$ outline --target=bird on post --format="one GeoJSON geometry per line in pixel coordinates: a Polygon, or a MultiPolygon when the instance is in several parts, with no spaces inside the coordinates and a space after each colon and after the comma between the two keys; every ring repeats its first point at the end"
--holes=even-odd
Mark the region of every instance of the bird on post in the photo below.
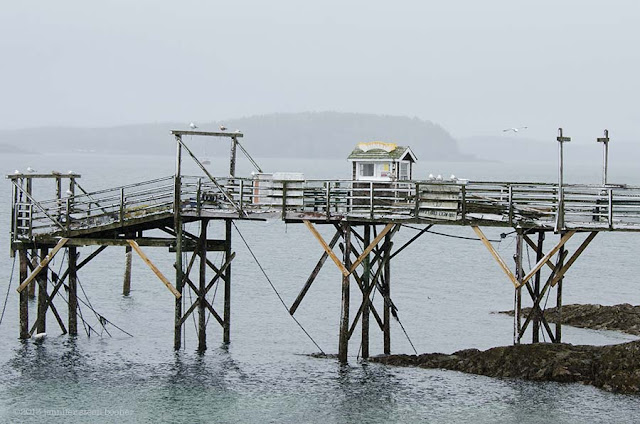
{"type": "Polygon", "coordinates": [[[219,127],[220,131],[224,131],[227,130],[227,127],[223,125],[220,125],[219,127]]]}
{"type": "Polygon", "coordinates": [[[193,130],[197,129],[199,127],[193,122],[192,121],[189,125],[190,129],[193,130]]]}

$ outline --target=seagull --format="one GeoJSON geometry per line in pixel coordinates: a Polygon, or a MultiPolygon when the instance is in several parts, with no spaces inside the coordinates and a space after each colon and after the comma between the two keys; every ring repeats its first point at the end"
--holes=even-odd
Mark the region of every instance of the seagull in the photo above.
{"type": "Polygon", "coordinates": [[[235,133],[240,133],[241,132],[238,128],[237,130],[236,128],[235,133]]]}
{"type": "Polygon", "coordinates": [[[27,170],[27,172],[31,173],[35,173],[36,171],[36,170],[30,167],[28,167],[27,170]]]}
{"type": "Polygon", "coordinates": [[[227,127],[223,125],[220,125],[219,128],[222,132],[223,131],[227,130],[227,127]]]}
{"type": "Polygon", "coordinates": [[[189,127],[193,130],[197,129],[199,127],[193,122],[192,121],[189,125],[189,127]]]}
{"type": "Polygon", "coordinates": [[[515,133],[517,133],[521,130],[523,129],[527,129],[528,127],[526,126],[522,126],[524,127],[515,128],[511,128],[503,129],[503,132],[507,132],[512,131],[515,133]]]}

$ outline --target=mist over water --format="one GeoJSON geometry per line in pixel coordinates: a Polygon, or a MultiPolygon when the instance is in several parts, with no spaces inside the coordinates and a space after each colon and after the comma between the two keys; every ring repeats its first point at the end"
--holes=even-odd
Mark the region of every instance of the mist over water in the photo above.
{"type": "MultiPolygon", "coordinates": [[[[638,397],[611,394],[589,386],[496,379],[447,371],[388,367],[358,362],[359,330],[355,332],[349,347],[349,366],[341,366],[334,360],[307,357],[318,350],[289,318],[234,229],[231,345],[221,346],[222,330],[213,319],[208,324],[208,350],[201,356],[195,352],[197,341],[191,317],[185,325],[185,349],[173,352],[173,297],[139,258],[134,258],[131,296],[121,296],[125,249],[110,247],[79,272],[80,283],[93,307],[110,321],[132,334],[133,338],[108,325],[112,337],[102,330],[91,310],[81,304],[83,318],[100,333],[88,337],[81,324],[76,339],[61,334],[51,313],[47,325],[47,339],[18,341],[17,278],[14,274],[6,310],[0,329],[0,422],[204,422],[417,423],[500,422],[509,423],[638,422],[638,397]]],[[[400,318],[418,352],[452,352],[469,347],[482,349],[512,343],[513,319],[493,312],[513,308],[513,288],[481,243],[427,234],[393,259],[391,291],[400,318]]],[[[564,303],[640,304],[638,284],[637,233],[600,233],[567,275],[564,288],[564,303]]],[[[287,304],[291,305],[323,250],[303,226],[274,221],[236,223],[287,304]]],[[[0,171],[6,174],[30,166],[41,172],[73,170],[83,175],[79,184],[91,191],[174,174],[174,157],[65,155],[7,156],[0,157],[0,171]]],[[[341,273],[328,261],[295,315],[327,354],[337,352],[341,273]]],[[[556,181],[556,164],[464,162],[447,163],[424,160],[417,164],[418,179],[432,173],[479,180],[556,181]]],[[[303,171],[307,178],[330,179],[350,177],[349,163],[341,160],[257,160],[265,171],[303,171]]],[[[0,211],[0,293],[3,301],[14,264],[9,252],[10,182],[0,184],[4,206],[0,211]]],[[[612,344],[634,339],[618,333],[563,327],[563,340],[575,344],[612,344]]],[[[600,183],[599,161],[591,165],[567,163],[567,182],[600,183]]],[[[174,255],[163,248],[144,248],[165,275],[172,276],[174,255]]],[[[616,181],[638,185],[640,178],[632,164],[612,164],[610,170],[616,181]]],[[[392,353],[412,353],[412,349],[397,323],[392,324],[392,353]]],[[[511,235],[495,246],[504,258],[510,258],[515,248],[511,235]]],[[[372,354],[382,353],[382,336],[372,319],[372,354]]],[[[452,235],[473,236],[467,227],[438,226],[435,230],[452,235]]],[[[214,175],[226,175],[227,165],[225,156],[209,165],[214,175]]],[[[405,227],[396,235],[397,246],[410,239],[416,232],[405,227]]],[[[237,175],[249,175],[250,165],[240,160],[237,175]]],[[[53,183],[37,192],[48,198],[54,195],[53,183]]],[[[209,236],[220,236],[223,227],[212,222],[209,236]]],[[[61,296],[54,302],[65,318],[66,305],[61,296]]],[[[186,174],[197,174],[197,168],[185,160],[186,174]]],[[[495,240],[505,229],[485,230],[495,240]]],[[[94,248],[82,248],[80,259],[87,257],[94,248]]],[[[33,323],[36,303],[32,300],[29,313],[33,323]]],[[[324,237],[331,237],[330,229],[318,226],[324,237]]],[[[220,309],[222,298],[218,294],[212,304],[220,309]]],[[[211,261],[219,264],[221,258],[212,252],[211,261]]],[[[571,240],[570,251],[582,240],[571,240]]],[[[64,265],[56,258],[53,269],[64,265]]],[[[354,289],[352,299],[360,298],[354,289]]]]}

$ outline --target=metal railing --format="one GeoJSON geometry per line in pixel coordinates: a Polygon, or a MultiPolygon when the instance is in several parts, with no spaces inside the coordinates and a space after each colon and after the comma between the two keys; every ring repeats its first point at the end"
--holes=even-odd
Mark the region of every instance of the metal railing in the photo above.
{"type": "MultiPolygon", "coordinates": [[[[283,219],[318,219],[330,220],[353,219],[401,221],[405,220],[452,223],[490,222],[506,226],[554,226],[559,230],[569,228],[590,228],[627,230],[640,229],[640,187],[567,185],[559,192],[557,185],[544,183],[405,181],[391,182],[335,180],[278,181],[249,178],[224,177],[216,178],[216,183],[204,177],[183,176],[180,180],[179,212],[186,215],[205,216],[212,214],[242,218],[261,213],[279,214],[283,219]]],[[[40,201],[31,198],[13,204],[14,239],[27,239],[39,234],[99,228],[114,225],[125,226],[142,219],[175,213],[175,177],[171,176],[140,183],[56,199],[40,201]]]]}

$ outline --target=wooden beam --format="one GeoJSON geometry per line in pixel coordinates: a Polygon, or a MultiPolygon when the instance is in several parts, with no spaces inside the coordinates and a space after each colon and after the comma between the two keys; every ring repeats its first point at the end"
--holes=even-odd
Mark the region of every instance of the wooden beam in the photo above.
{"type": "Polygon", "coordinates": [[[67,242],[70,239],[66,238],[62,238],[47,256],[43,260],[29,276],[21,283],[17,289],[18,293],[21,293],[29,284],[47,265],[67,242]]]}
{"type": "Polygon", "coordinates": [[[351,267],[350,272],[353,272],[359,265],[369,254],[392,228],[396,224],[390,223],[385,226],[385,227],[380,233],[365,249],[362,253],[356,260],[351,267]]]}
{"type": "Polygon", "coordinates": [[[183,135],[209,136],[223,137],[236,138],[242,138],[244,134],[237,132],[218,132],[196,131],[192,131],[172,130],[170,134],[182,136],[183,135]]]}
{"type": "Polygon", "coordinates": [[[345,277],[349,275],[350,273],[333,251],[318,232],[310,221],[306,220],[302,220],[305,225],[318,241],[321,245],[325,251],[333,261],[345,277]]]}
{"type": "MultiPolygon", "coordinates": [[[[290,315],[294,315],[294,314],[314,281],[322,268],[328,257],[328,253],[325,251],[317,263],[315,267],[300,292],[298,296],[292,305],[289,310],[290,315]]],[[[341,232],[337,231],[333,237],[329,244],[331,250],[335,245],[341,236],[341,232]]]]}
{"type": "Polygon", "coordinates": [[[574,230],[566,233],[561,239],[558,244],[545,255],[523,279],[518,285],[517,287],[521,287],[538,272],[547,261],[560,250],[560,248],[577,232],[574,230]]]}
{"type": "Polygon", "coordinates": [[[583,242],[580,246],[574,253],[569,260],[560,270],[551,282],[551,286],[555,286],[568,270],[595,237],[599,233],[595,231],[589,234],[589,235],[583,242]]]}
{"type": "Polygon", "coordinates": [[[472,226],[472,228],[476,233],[482,242],[489,251],[503,271],[511,281],[516,288],[518,287],[518,282],[515,276],[501,257],[491,244],[480,228],[476,226],[472,226]]]}
{"type": "Polygon", "coordinates": [[[146,255],[140,248],[136,241],[132,240],[127,240],[131,246],[141,258],[158,277],[173,294],[176,299],[181,299],[181,294],[176,289],[162,273],[151,261],[146,255]]]}

